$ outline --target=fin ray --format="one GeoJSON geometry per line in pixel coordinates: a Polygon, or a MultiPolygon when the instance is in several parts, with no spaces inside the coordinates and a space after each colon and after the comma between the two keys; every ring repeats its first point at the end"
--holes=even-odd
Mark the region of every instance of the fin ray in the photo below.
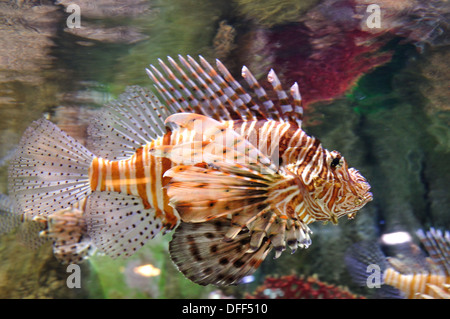
{"type": "Polygon", "coordinates": [[[178,59],[183,68],[172,58],[168,57],[169,64],[165,64],[160,58],[158,61],[167,78],[153,65],[147,71],[161,97],[172,111],[176,112],[193,111],[220,121],[237,120],[248,121],[252,120],[271,119],[278,121],[287,120],[300,126],[303,113],[298,85],[291,86],[292,103],[287,95],[281,88],[280,81],[272,69],[269,74],[269,79],[281,105],[277,107],[270,99],[265,91],[250,71],[244,66],[242,70],[242,76],[255,94],[254,99],[231,74],[229,70],[216,58],[216,69],[204,58],[199,55],[199,63],[189,55],[185,57],[179,55],[178,59]]]}
{"type": "Polygon", "coordinates": [[[133,254],[150,239],[155,237],[163,228],[163,223],[157,215],[155,208],[145,209],[141,199],[139,197],[112,192],[94,192],[89,199],[86,215],[86,221],[88,233],[99,250],[114,258],[125,256],[127,257],[133,254]]]}
{"type": "Polygon", "coordinates": [[[82,145],[62,131],[56,125],[44,119],[32,123],[23,135],[18,149],[10,164],[9,173],[10,194],[14,197],[15,208],[22,212],[28,213],[32,216],[51,213],[66,208],[90,194],[89,179],[89,168],[94,155],[82,145]]]}
{"type": "Polygon", "coordinates": [[[181,223],[175,232],[172,240],[169,245],[170,256],[178,268],[187,278],[196,283],[202,285],[206,285],[211,284],[219,286],[238,284],[244,276],[251,275],[260,265],[271,249],[270,240],[266,240],[257,251],[251,253],[247,253],[249,245],[249,233],[244,231],[237,235],[233,241],[227,242],[223,241],[223,238],[230,226],[230,221],[226,219],[223,218],[203,223],[181,223]]]}
{"type": "Polygon", "coordinates": [[[88,148],[92,150],[96,155],[106,159],[117,160],[127,158],[133,155],[138,148],[146,144],[156,137],[163,135],[166,131],[164,121],[171,113],[162,105],[152,93],[138,86],[131,86],[116,100],[111,102],[100,110],[97,116],[92,120],[91,124],[88,128],[88,148]]]}
{"type": "Polygon", "coordinates": [[[223,216],[231,213],[242,212],[248,210],[257,210],[257,206],[267,198],[267,190],[270,184],[262,180],[256,180],[211,169],[193,166],[183,166],[181,171],[179,167],[175,167],[175,172],[171,173],[172,178],[167,187],[169,196],[174,206],[180,214],[183,221],[188,222],[199,222],[223,216]],[[190,195],[194,189],[198,195],[194,201],[190,195]]]}
{"type": "Polygon", "coordinates": [[[428,253],[435,264],[439,266],[449,277],[450,273],[450,231],[445,231],[437,230],[434,228],[430,228],[430,230],[426,232],[420,229],[416,233],[428,253]]]}

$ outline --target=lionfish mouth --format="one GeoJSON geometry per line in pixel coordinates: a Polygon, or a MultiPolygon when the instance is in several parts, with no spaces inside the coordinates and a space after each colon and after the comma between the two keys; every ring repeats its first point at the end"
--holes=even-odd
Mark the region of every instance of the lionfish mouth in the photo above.
{"type": "Polygon", "coordinates": [[[356,192],[358,195],[357,199],[355,201],[355,205],[360,208],[362,207],[369,202],[373,200],[373,195],[370,191],[371,187],[369,183],[367,181],[359,172],[359,171],[353,168],[350,168],[349,171],[351,177],[355,184],[356,192]]]}
{"type": "Polygon", "coordinates": [[[348,219],[354,219],[356,215],[357,212],[369,202],[373,200],[373,194],[369,191],[368,190],[370,189],[370,185],[366,182],[368,189],[363,195],[360,195],[354,199],[354,206],[352,210],[346,212],[348,219]]]}
{"type": "Polygon", "coordinates": [[[362,201],[361,206],[361,207],[368,203],[369,202],[373,200],[373,194],[371,192],[367,192],[363,197],[361,201],[362,201]]]}

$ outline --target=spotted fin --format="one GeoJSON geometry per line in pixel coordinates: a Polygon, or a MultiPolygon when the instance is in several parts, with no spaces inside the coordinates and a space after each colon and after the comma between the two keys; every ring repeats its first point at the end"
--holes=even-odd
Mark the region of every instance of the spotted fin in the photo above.
{"type": "Polygon", "coordinates": [[[101,251],[114,258],[121,257],[127,257],[133,254],[150,239],[154,238],[165,227],[161,219],[162,215],[155,208],[145,209],[140,198],[135,196],[116,193],[117,192],[94,192],[89,198],[86,216],[87,231],[95,245],[101,251]]]}
{"type": "Polygon", "coordinates": [[[270,242],[267,237],[258,250],[251,253],[247,253],[250,243],[249,231],[241,231],[232,241],[226,242],[222,240],[231,225],[229,220],[225,218],[215,219],[215,220],[203,223],[181,223],[175,232],[169,246],[170,255],[177,267],[187,278],[196,283],[202,285],[206,285],[210,284],[220,286],[238,284],[243,277],[250,275],[258,268],[271,249],[270,242]]]}
{"type": "Polygon", "coordinates": [[[112,160],[118,160],[130,157],[135,153],[137,149],[151,141],[157,137],[163,135],[166,131],[166,126],[164,121],[171,113],[151,92],[138,86],[131,86],[115,100],[100,109],[96,117],[92,119],[91,123],[88,128],[88,148],[98,156],[112,160]]]}
{"type": "Polygon", "coordinates": [[[84,198],[90,194],[89,177],[89,168],[94,155],[82,145],[62,131],[56,125],[45,119],[41,119],[32,123],[24,134],[14,157],[11,161],[9,169],[9,192],[12,196],[15,207],[21,212],[34,216],[39,215],[47,215],[68,207],[84,198]]]}
{"type": "Polygon", "coordinates": [[[198,62],[190,56],[185,57],[178,55],[179,64],[173,58],[168,57],[169,66],[160,59],[159,63],[166,76],[153,65],[146,71],[154,82],[156,90],[171,110],[176,112],[185,111],[206,115],[218,121],[237,120],[257,120],[268,119],[288,121],[300,127],[302,122],[303,112],[300,92],[296,83],[290,89],[290,96],[282,89],[280,81],[272,69],[268,75],[268,80],[278,99],[271,99],[261,85],[252,74],[249,69],[244,66],[242,70],[242,76],[253,92],[249,94],[239,82],[232,76],[230,71],[217,59],[215,68],[200,55],[198,62]]]}

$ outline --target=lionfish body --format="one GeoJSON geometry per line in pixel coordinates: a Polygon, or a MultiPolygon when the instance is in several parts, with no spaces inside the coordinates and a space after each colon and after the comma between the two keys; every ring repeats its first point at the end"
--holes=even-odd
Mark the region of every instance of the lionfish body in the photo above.
{"type": "Polygon", "coordinates": [[[346,262],[351,274],[356,282],[366,286],[368,276],[367,267],[370,264],[379,266],[382,272],[381,276],[382,288],[388,285],[391,289],[381,289],[380,295],[384,297],[402,297],[410,299],[428,298],[441,299],[450,299],[450,234],[448,231],[442,232],[433,228],[428,231],[418,230],[417,235],[429,256],[425,256],[421,250],[414,244],[409,244],[407,249],[403,249],[400,255],[401,259],[393,257],[386,258],[379,246],[371,243],[362,243],[356,244],[349,249],[346,258],[346,262]],[[392,287],[396,289],[392,292],[392,287]]]}
{"type": "Polygon", "coordinates": [[[325,150],[318,140],[307,135],[301,128],[303,113],[297,84],[292,85],[290,97],[282,89],[275,72],[270,71],[268,78],[278,97],[278,105],[274,104],[247,68],[243,68],[242,75],[257,97],[252,98],[217,59],[217,71],[200,56],[200,64],[190,57],[186,59],[180,56],[182,67],[169,57],[171,69],[160,59],[160,65],[166,76],[153,66],[147,71],[166,106],[161,104],[156,97],[137,87],[133,87],[103,110],[88,131],[92,153],[47,121],[37,121],[25,133],[17,156],[11,167],[11,191],[24,210],[34,214],[48,214],[88,196],[87,221],[88,232],[99,249],[112,256],[129,256],[162,230],[167,231],[177,227],[170,248],[172,259],[187,277],[200,284],[233,284],[256,269],[273,247],[277,258],[288,245],[293,250],[310,246],[310,232],[307,225],[315,220],[337,222],[338,218],[346,214],[350,217],[371,199],[370,186],[357,170],[350,168],[338,152],[325,150]]]}

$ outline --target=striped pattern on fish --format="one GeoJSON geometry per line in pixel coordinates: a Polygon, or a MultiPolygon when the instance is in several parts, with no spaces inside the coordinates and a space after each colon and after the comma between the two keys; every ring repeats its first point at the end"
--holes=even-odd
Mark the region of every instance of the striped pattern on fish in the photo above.
{"type": "MultiPolygon", "coordinates": [[[[159,64],[166,76],[153,65],[147,71],[164,103],[142,88],[133,87],[101,111],[89,129],[89,145],[85,148],[47,120],[35,121],[25,133],[10,169],[10,190],[21,209],[32,215],[49,215],[89,196],[86,215],[89,234],[100,250],[114,257],[131,255],[159,232],[172,230],[180,223],[197,223],[196,234],[210,229],[209,221],[218,218],[229,218],[231,223],[222,223],[226,241],[232,243],[239,238],[249,246],[237,265],[254,260],[244,254],[265,257],[270,249],[275,248],[277,258],[287,245],[294,251],[299,247],[306,248],[311,243],[308,224],[315,221],[330,221],[334,223],[345,214],[350,218],[371,199],[370,186],[357,170],[349,168],[344,158],[337,152],[324,149],[318,140],[307,135],[301,128],[303,112],[298,84],[292,85],[289,96],[282,88],[280,81],[272,69],[267,77],[278,99],[272,100],[247,68],[243,67],[241,74],[254,94],[253,98],[217,59],[217,70],[200,56],[199,63],[192,58],[179,56],[180,65],[168,57],[169,66],[159,59],[159,64]]],[[[172,250],[172,258],[181,264],[192,262],[193,267],[199,265],[190,251],[209,249],[207,241],[199,244],[189,239],[192,250],[172,250]]],[[[245,275],[257,268],[242,266],[238,269],[224,268],[235,275],[227,277],[227,284],[236,283],[245,275]]],[[[185,226],[175,230],[179,238],[190,239],[193,228],[185,226]]],[[[209,252],[211,263],[217,262],[218,255],[209,252]]],[[[215,276],[208,283],[225,283],[215,276]]],[[[220,249],[238,249],[233,243],[220,249]]]]}
{"type": "Polygon", "coordinates": [[[419,299],[425,296],[433,298],[440,298],[446,295],[448,300],[450,297],[448,290],[450,283],[450,276],[446,275],[443,273],[439,274],[429,273],[403,274],[392,268],[388,268],[384,273],[383,282],[386,284],[396,288],[403,292],[406,298],[411,299],[419,299]],[[447,290],[448,293],[440,292],[439,289],[442,291],[447,290]]]}
{"type": "MultiPolygon", "coordinates": [[[[165,136],[158,138],[136,150],[136,153],[127,159],[115,161],[94,157],[89,172],[91,191],[112,191],[136,196],[141,198],[145,209],[154,208],[156,216],[162,218],[169,229],[172,229],[177,223],[178,218],[174,213],[173,208],[169,206],[169,201],[166,190],[164,187],[164,173],[173,166],[170,161],[152,156],[149,152],[149,148],[161,145],[172,145],[178,143],[180,139],[178,132],[173,133],[169,132],[165,136]]],[[[183,141],[187,138],[181,138],[183,141]]]]}

